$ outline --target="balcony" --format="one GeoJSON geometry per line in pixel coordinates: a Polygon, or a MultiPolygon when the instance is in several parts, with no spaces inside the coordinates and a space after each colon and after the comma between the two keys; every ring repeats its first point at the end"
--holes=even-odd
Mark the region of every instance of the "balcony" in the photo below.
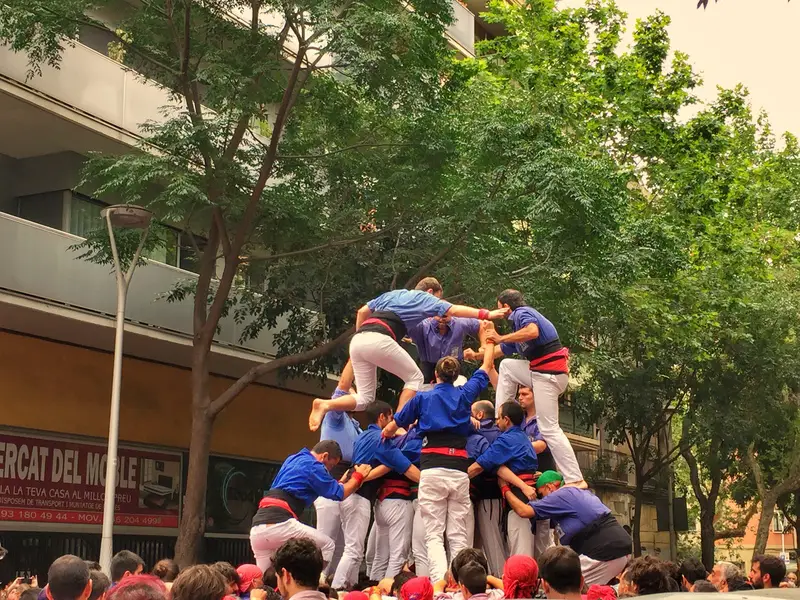
{"type": "MultiPolygon", "coordinates": [[[[6,214],[0,213],[0,250],[7,258],[0,267],[0,289],[99,315],[112,316],[116,311],[116,286],[113,274],[107,266],[93,264],[77,259],[77,254],[68,248],[81,241],[80,237],[6,214]]],[[[169,303],[159,297],[179,282],[195,278],[196,274],[149,260],[147,265],[137,269],[129,290],[126,314],[127,321],[161,332],[178,334],[184,338],[192,335],[192,300],[188,299],[181,302],[169,303]]],[[[264,356],[274,356],[273,334],[264,331],[257,338],[243,342],[238,339],[247,323],[236,323],[232,315],[222,319],[215,340],[218,344],[264,356]]],[[[284,323],[278,323],[278,332],[284,323]]]]}
{"type": "MultiPolygon", "coordinates": [[[[605,485],[626,487],[631,489],[635,488],[636,482],[633,463],[630,455],[618,451],[575,448],[576,457],[586,480],[592,485],[605,485]]],[[[645,484],[644,489],[650,492],[654,491],[666,485],[663,480],[662,473],[651,479],[645,484]]]]}
{"type": "Polygon", "coordinates": [[[454,14],[454,19],[451,25],[447,29],[448,36],[459,46],[459,50],[463,50],[462,54],[469,56],[474,56],[475,50],[475,17],[469,9],[456,0],[451,0],[454,14]]]}

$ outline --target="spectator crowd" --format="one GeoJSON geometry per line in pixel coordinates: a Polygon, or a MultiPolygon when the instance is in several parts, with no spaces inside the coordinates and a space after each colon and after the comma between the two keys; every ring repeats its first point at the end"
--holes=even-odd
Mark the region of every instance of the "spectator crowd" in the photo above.
{"type": "Polygon", "coordinates": [[[428,577],[418,577],[406,567],[394,576],[378,581],[363,579],[350,591],[333,591],[324,573],[322,553],[315,543],[304,537],[286,541],[277,551],[270,569],[263,573],[255,564],[244,564],[237,567],[225,562],[195,565],[182,569],[171,559],[160,560],[147,574],[144,561],[132,551],[122,551],[114,556],[110,568],[110,579],[101,571],[99,564],[73,555],[62,556],[53,562],[47,573],[47,584],[40,590],[36,576],[28,581],[16,580],[5,587],[0,600],[326,600],[487,600],[548,598],[562,600],[610,600],[670,592],[738,592],[766,588],[794,588],[797,574],[788,571],[783,560],[774,556],[755,556],[748,576],[731,562],[718,562],[709,574],[701,561],[692,557],[679,564],[648,555],[631,560],[620,576],[604,585],[586,585],[579,555],[568,546],[555,546],[546,550],[537,561],[528,555],[513,555],[505,562],[501,578],[490,576],[486,555],[479,549],[467,548],[458,553],[452,561],[445,579],[434,582],[428,577]]]}

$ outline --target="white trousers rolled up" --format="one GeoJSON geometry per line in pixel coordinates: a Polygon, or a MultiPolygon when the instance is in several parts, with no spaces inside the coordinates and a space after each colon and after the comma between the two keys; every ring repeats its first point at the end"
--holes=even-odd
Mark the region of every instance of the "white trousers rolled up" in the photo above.
{"type": "Polygon", "coordinates": [[[327,499],[320,496],[314,503],[316,514],[316,529],[320,532],[332,539],[335,545],[335,549],[330,561],[325,567],[323,571],[326,577],[332,575],[335,571],[341,558],[344,547],[344,539],[341,520],[340,509],[340,502],[327,499]]]}
{"type": "Polygon", "coordinates": [[[581,568],[585,583],[588,586],[595,584],[600,585],[605,585],[610,581],[618,576],[625,568],[630,559],[630,555],[609,561],[598,561],[584,555],[580,555],[581,568]]]}
{"type": "Polygon", "coordinates": [[[369,500],[358,494],[353,494],[341,502],[341,516],[345,542],[343,554],[335,573],[331,586],[335,589],[342,589],[357,583],[359,571],[364,554],[364,547],[369,525],[371,510],[371,504],[369,500]]]}
{"type": "Polygon", "coordinates": [[[448,562],[444,544],[445,535],[451,556],[457,555],[460,551],[468,546],[468,526],[472,509],[469,494],[469,479],[466,473],[452,469],[440,468],[432,468],[421,471],[418,495],[419,507],[425,531],[429,570],[429,575],[434,582],[444,578],[448,568],[448,562]]]}
{"type": "Polygon", "coordinates": [[[530,387],[533,391],[538,424],[541,435],[551,451],[558,470],[563,476],[566,483],[578,482],[584,479],[569,440],[560,426],[559,417],[558,397],[567,389],[568,375],[564,374],[554,375],[535,372],[530,370],[530,364],[528,360],[504,358],[500,363],[496,400],[497,409],[506,402],[514,400],[519,386],[530,387]]]}
{"type": "Polygon", "coordinates": [[[408,555],[412,537],[414,512],[411,500],[393,499],[386,499],[376,503],[375,511],[375,523],[373,527],[376,531],[376,551],[369,576],[371,580],[379,581],[386,577],[393,577],[401,572],[408,555]]]}
{"type": "Polygon", "coordinates": [[[550,520],[537,520],[535,525],[534,542],[534,558],[538,560],[547,549],[555,545],[553,534],[553,531],[550,526],[550,520]]]}
{"type": "Polygon", "coordinates": [[[477,525],[481,540],[482,547],[488,563],[490,574],[496,577],[502,577],[504,565],[508,557],[501,529],[502,503],[501,499],[484,499],[477,502],[477,525]]]}
{"type": "Polygon", "coordinates": [[[314,542],[320,549],[324,562],[328,563],[331,559],[335,549],[335,545],[332,539],[323,533],[294,519],[290,519],[281,523],[265,525],[257,525],[250,530],[250,543],[257,565],[262,572],[267,570],[272,564],[272,560],[276,550],[289,539],[306,538],[314,542]]]}
{"type": "Polygon", "coordinates": [[[412,502],[414,510],[412,540],[412,556],[416,575],[420,577],[428,577],[430,573],[427,552],[427,547],[425,531],[425,527],[422,518],[418,500],[412,502]]]}
{"type": "Polygon", "coordinates": [[[374,401],[377,388],[377,371],[378,367],[395,375],[404,381],[404,389],[419,390],[424,382],[423,374],[413,359],[391,336],[375,332],[361,332],[352,337],[349,349],[351,363],[353,368],[356,388],[356,410],[361,411],[374,401]]]}

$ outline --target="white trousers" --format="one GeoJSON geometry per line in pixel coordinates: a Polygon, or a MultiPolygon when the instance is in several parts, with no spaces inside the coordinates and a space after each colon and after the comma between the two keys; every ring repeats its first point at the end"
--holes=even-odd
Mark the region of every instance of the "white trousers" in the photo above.
{"type": "Polygon", "coordinates": [[[445,534],[451,556],[456,556],[460,551],[468,546],[468,527],[472,510],[469,494],[469,479],[466,473],[452,469],[432,468],[421,471],[418,495],[420,512],[425,531],[430,577],[434,582],[443,579],[448,569],[448,563],[444,545],[445,534]]]}
{"type": "Polygon", "coordinates": [[[416,575],[420,577],[428,577],[430,573],[428,560],[425,527],[422,518],[418,500],[412,502],[414,510],[412,540],[412,552],[416,575]]]}
{"type": "Polygon", "coordinates": [[[323,571],[326,577],[331,575],[335,572],[342,555],[344,547],[344,539],[340,511],[340,502],[327,499],[320,496],[314,503],[316,511],[316,529],[333,540],[336,548],[330,561],[325,567],[323,571]]]}
{"type": "Polygon", "coordinates": [[[507,517],[508,545],[509,555],[515,555],[520,554],[532,557],[534,556],[534,536],[530,519],[521,517],[514,511],[510,510],[507,517]]]}
{"type": "Polygon", "coordinates": [[[379,541],[385,546],[386,544],[385,540],[377,540],[377,531],[374,522],[369,531],[364,559],[365,567],[365,571],[368,575],[371,571],[377,551],[377,546],[379,541]]]}
{"type": "Polygon", "coordinates": [[[369,500],[355,493],[341,502],[341,516],[345,542],[343,554],[335,573],[331,586],[335,589],[342,589],[357,584],[359,571],[364,554],[364,547],[369,525],[371,509],[371,504],[369,500]]]}
{"type": "Polygon", "coordinates": [[[490,574],[497,577],[502,577],[504,565],[508,557],[501,529],[502,503],[501,499],[485,499],[479,501],[477,507],[477,524],[484,553],[488,563],[490,574]]]}
{"type": "Polygon", "coordinates": [[[332,539],[321,532],[294,519],[290,519],[281,523],[265,525],[257,525],[250,530],[250,539],[251,545],[257,565],[262,572],[267,570],[272,564],[272,560],[275,552],[282,544],[291,539],[306,538],[314,542],[320,549],[325,563],[330,561],[334,553],[335,545],[332,539]]]}
{"type": "Polygon", "coordinates": [[[356,410],[360,411],[365,409],[368,404],[374,402],[377,388],[377,371],[378,367],[395,375],[405,382],[404,389],[419,390],[424,382],[422,373],[417,365],[408,353],[396,342],[390,336],[375,332],[361,332],[352,337],[349,349],[350,359],[353,367],[356,389],[356,410]]]}
{"type": "Polygon", "coordinates": [[[625,568],[630,559],[630,555],[618,558],[611,561],[598,561],[590,558],[584,555],[580,555],[581,568],[585,583],[589,586],[594,584],[605,585],[620,574],[625,568]]]}
{"type": "Polygon", "coordinates": [[[553,534],[553,530],[550,527],[550,520],[537,520],[535,525],[534,542],[534,558],[538,560],[547,549],[555,545],[553,534]]]}
{"type": "Polygon", "coordinates": [[[543,438],[551,451],[555,462],[566,483],[581,481],[583,477],[570,442],[560,426],[559,417],[558,397],[565,391],[568,383],[568,375],[564,374],[555,375],[539,373],[530,370],[529,360],[504,358],[500,363],[496,400],[497,409],[503,404],[514,399],[519,386],[532,387],[539,429],[543,438]]]}
{"type": "Polygon", "coordinates": [[[386,499],[376,503],[374,528],[376,532],[376,551],[369,576],[371,580],[379,581],[386,577],[393,577],[400,573],[408,556],[412,538],[414,511],[411,500],[393,499],[386,499]]]}

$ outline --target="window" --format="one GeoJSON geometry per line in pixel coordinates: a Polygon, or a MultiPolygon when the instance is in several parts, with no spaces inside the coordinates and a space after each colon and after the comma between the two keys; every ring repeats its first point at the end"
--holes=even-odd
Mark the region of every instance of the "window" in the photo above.
{"type": "Polygon", "coordinates": [[[86,237],[92,231],[103,227],[103,220],[101,214],[104,205],[73,193],[71,199],[70,205],[69,226],[69,233],[82,237],[86,237]]]}

